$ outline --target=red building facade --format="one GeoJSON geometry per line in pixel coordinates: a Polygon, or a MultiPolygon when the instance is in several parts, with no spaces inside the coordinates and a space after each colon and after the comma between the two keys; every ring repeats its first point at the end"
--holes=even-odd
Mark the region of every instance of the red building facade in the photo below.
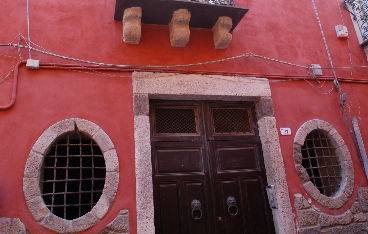
{"type": "MultiPolygon", "coordinates": [[[[76,1],[16,1],[2,5],[0,45],[0,153],[0,232],[9,233],[68,233],[72,232],[99,233],[233,233],[231,226],[242,233],[315,233],[368,231],[368,183],[363,164],[366,158],[362,145],[368,141],[366,92],[368,68],[367,55],[364,48],[364,23],[357,23],[341,2],[313,0],[304,2],[235,1],[235,7],[204,2],[160,1],[154,4],[142,0],[137,2],[107,0],[93,3],[76,1]],[[224,116],[235,114],[248,125],[242,129],[240,123],[233,128],[225,121],[236,122],[236,116],[217,121],[217,111],[224,116]],[[83,194],[94,195],[88,202],[90,208],[69,211],[67,207],[85,207],[83,194]],[[345,25],[349,36],[338,38],[336,25],[345,25]],[[62,159],[79,154],[80,164],[71,164],[72,159],[61,166],[62,159]],[[191,120],[195,130],[177,130],[173,123],[185,124],[185,129],[189,129],[191,120]],[[65,197],[74,193],[80,197],[75,204],[65,197]],[[84,181],[95,183],[90,190],[82,188],[84,181]],[[58,195],[66,198],[59,205],[55,201],[58,195]],[[48,180],[48,167],[56,176],[48,180]],[[68,190],[73,182],[79,182],[75,190],[68,190]],[[97,157],[104,158],[103,166],[99,166],[97,157]],[[73,170],[79,170],[78,177],[72,177],[73,170]],[[312,69],[312,64],[318,64],[322,69],[312,69]],[[217,130],[222,122],[227,130],[217,130]],[[68,149],[59,155],[58,147],[68,149]],[[84,158],[97,164],[84,164],[84,158]],[[101,188],[96,187],[101,179],[104,183],[101,188]],[[58,182],[66,189],[57,190],[58,182]],[[267,197],[266,185],[272,186],[267,197]],[[80,153],[70,153],[77,146],[80,153]],[[93,150],[89,153],[83,153],[89,147],[93,150]],[[76,213],[76,217],[70,218],[69,213],[76,213]],[[64,210],[57,214],[58,207],[64,210]]],[[[347,2],[345,7],[357,16],[367,14],[364,7],[358,15],[356,5],[347,2]]]]}

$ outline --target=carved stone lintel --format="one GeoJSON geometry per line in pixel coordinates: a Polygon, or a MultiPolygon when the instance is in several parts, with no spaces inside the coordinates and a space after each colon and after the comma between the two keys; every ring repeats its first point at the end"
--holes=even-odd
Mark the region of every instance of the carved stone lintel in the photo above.
{"type": "Polygon", "coordinates": [[[173,16],[169,24],[170,34],[170,41],[172,46],[175,47],[185,47],[188,42],[189,42],[190,32],[189,27],[189,23],[191,16],[190,12],[188,10],[184,9],[179,9],[173,13],[173,16]]]}
{"type": "Polygon", "coordinates": [[[141,36],[141,25],[142,9],[139,7],[132,7],[124,10],[123,21],[123,34],[122,38],[125,43],[134,44],[139,44],[141,36]]]}
{"type": "Polygon", "coordinates": [[[232,19],[229,17],[225,16],[221,16],[213,27],[212,29],[213,33],[213,37],[214,43],[216,49],[226,49],[230,43],[232,39],[232,35],[228,32],[231,30],[232,26],[232,19]]]}

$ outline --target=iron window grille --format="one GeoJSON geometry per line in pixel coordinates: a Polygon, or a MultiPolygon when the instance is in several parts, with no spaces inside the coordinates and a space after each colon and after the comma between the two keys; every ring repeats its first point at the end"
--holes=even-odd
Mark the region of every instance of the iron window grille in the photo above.
{"type": "Polygon", "coordinates": [[[155,108],[155,115],[156,133],[163,134],[173,134],[177,133],[186,134],[198,134],[196,119],[195,108],[155,108]]]}
{"type": "Polygon", "coordinates": [[[341,175],[341,167],[339,158],[336,153],[335,148],[332,144],[327,134],[324,130],[314,130],[307,135],[307,136],[301,150],[303,159],[302,160],[302,165],[306,170],[309,176],[311,181],[317,188],[321,193],[327,196],[332,196],[339,190],[342,178],[341,175]]]}
{"type": "Polygon", "coordinates": [[[247,133],[251,133],[252,131],[250,120],[249,110],[244,108],[214,108],[212,110],[214,126],[214,133],[218,134],[233,133],[237,133],[242,134],[247,133]]]}
{"type": "Polygon", "coordinates": [[[69,132],[60,136],[52,146],[45,158],[42,168],[42,174],[40,182],[42,197],[48,209],[55,215],[64,219],[71,220],[80,217],[89,212],[98,201],[102,193],[105,182],[106,169],[103,154],[97,144],[83,133],[77,131],[75,132],[69,132]]]}
{"type": "Polygon", "coordinates": [[[342,4],[343,8],[350,12],[354,21],[355,21],[358,27],[359,32],[362,38],[361,39],[360,44],[363,48],[364,47],[368,45],[368,0],[346,0],[342,2],[342,4]]]}

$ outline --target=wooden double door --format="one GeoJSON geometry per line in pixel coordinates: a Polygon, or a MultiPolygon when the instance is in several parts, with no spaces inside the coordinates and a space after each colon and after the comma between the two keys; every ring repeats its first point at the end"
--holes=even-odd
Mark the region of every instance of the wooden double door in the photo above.
{"type": "Polygon", "coordinates": [[[166,102],[153,100],[150,104],[151,138],[153,174],[155,227],[156,233],[165,234],[185,234],[224,233],[228,234],[253,233],[261,234],[274,233],[272,214],[268,204],[266,189],[266,181],[261,146],[255,121],[254,107],[252,103],[242,102],[207,102],[203,101],[181,102],[166,102]]]}

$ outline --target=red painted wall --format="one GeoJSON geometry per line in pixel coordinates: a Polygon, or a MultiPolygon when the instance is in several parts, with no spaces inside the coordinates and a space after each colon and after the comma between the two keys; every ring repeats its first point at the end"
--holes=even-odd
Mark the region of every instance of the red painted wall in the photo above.
{"type": "MultiPolygon", "coordinates": [[[[316,63],[326,68],[331,66],[311,1],[296,1],[236,0],[236,5],[250,9],[234,31],[232,42],[226,50],[214,50],[211,29],[191,29],[190,41],[185,48],[174,48],[170,46],[168,26],[143,25],[140,45],[125,44],[122,40],[122,22],[113,21],[115,0],[87,1],[63,0],[29,0],[30,26],[31,41],[35,43],[33,47],[70,57],[105,63],[133,65],[173,65],[213,61],[252,52],[256,54],[305,66],[316,63]]],[[[96,72],[92,70],[44,69],[37,71],[27,70],[23,64],[19,71],[16,103],[12,109],[0,111],[0,217],[19,217],[32,233],[46,233],[45,229],[36,223],[27,208],[22,191],[22,181],[25,163],[32,146],[43,131],[59,120],[75,117],[87,119],[97,124],[110,136],[116,147],[120,162],[120,184],[113,206],[102,221],[89,230],[93,233],[100,231],[115,218],[120,209],[129,208],[131,220],[131,233],[136,233],[134,149],[131,72],[96,72]]],[[[313,203],[324,212],[338,214],[344,213],[356,198],[358,187],[368,185],[367,180],[358,159],[347,127],[342,119],[338,93],[334,90],[329,92],[332,82],[324,79],[333,75],[331,69],[324,69],[320,84],[310,79],[310,84],[300,78],[311,78],[306,69],[282,64],[259,58],[250,57],[202,66],[181,68],[176,71],[269,77],[277,122],[277,127],[290,126],[293,132],[292,136],[279,136],[291,197],[298,192],[305,194],[294,167],[292,151],[292,144],[295,132],[306,121],[316,118],[322,119],[332,124],[338,131],[350,149],[356,174],[355,190],[349,202],[341,208],[331,211],[313,203]],[[299,81],[291,80],[298,77],[299,81]]],[[[337,67],[355,66],[353,69],[336,69],[337,78],[368,81],[368,69],[359,66],[368,66],[367,59],[358,41],[348,12],[344,11],[335,0],[315,0],[333,64],[337,67]],[[349,40],[336,39],[334,25],[345,24],[349,31],[349,40]]],[[[2,4],[0,12],[0,44],[18,43],[19,34],[27,37],[26,1],[15,0],[2,4]]],[[[11,101],[13,74],[1,81],[14,68],[16,61],[28,59],[28,50],[1,45],[0,50],[0,106],[7,105],[11,101]]],[[[344,83],[341,88],[347,93],[350,115],[360,117],[363,139],[368,147],[367,118],[367,83],[344,83]]],[[[40,60],[42,64],[61,63],[87,65],[31,51],[32,58],[40,60]]],[[[22,45],[26,44],[23,39],[19,41],[22,45]]]]}

